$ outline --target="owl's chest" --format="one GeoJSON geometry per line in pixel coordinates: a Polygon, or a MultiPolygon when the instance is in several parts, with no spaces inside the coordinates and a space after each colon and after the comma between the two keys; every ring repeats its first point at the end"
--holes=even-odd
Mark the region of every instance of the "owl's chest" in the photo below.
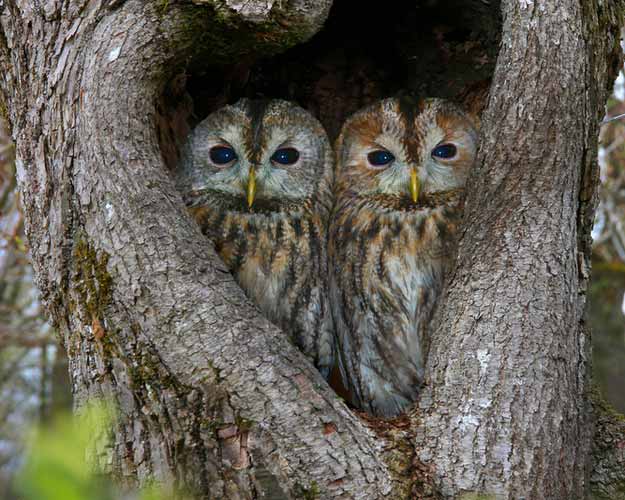
{"type": "Polygon", "coordinates": [[[380,321],[390,321],[402,324],[408,329],[417,328],[420,317],[428,315],[434,301],[442,286],[445,271],[451,260],[455,226],[442,211],[435,211],[423,216],[419,215],[382,219],[371,226],[378,230],[360,231],[358,244],[362,261],[354,263],[361,281],[361,298],[369,302],[369,306],[380,321]]]}
{"type": "Polygon", "coordinates": [[[288,316],[295,301],[297,292],[308,279],[318,258],[316,250],[319,233],[314,218],[306,215],[285,215],[276,214],[271,216],[242,214],[234,212],[225,215],[220,222],[216,219],[214,225],[204,227],[206,233],[214,243],[218,253],[235,276],[240,285],[269,317],[275,320],[288,316]]]}
{"type": "Polygon", "coordinates": [[[395,257],[390,257],[382,264],[383,272],[379,280],[370,280],[371,294],[378,294],[387,309],[390,309],[388,299],[394,296],[395,302],[392,308],[403,317],[407,324],[417,319],[419,311],[428,304],[430,291],[436,289],[442,280],[443,262],[439,259],[419,259],[415,254],[406,254],[395,257]]]}

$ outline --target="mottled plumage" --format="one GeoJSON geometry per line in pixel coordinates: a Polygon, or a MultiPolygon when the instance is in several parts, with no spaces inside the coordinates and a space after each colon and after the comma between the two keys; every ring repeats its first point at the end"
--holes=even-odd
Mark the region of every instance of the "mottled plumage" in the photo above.
{"type": "Polygon", "coordinates": [[[191,212],[243,289],[267,317],[291,335],[296,344],[310,357],[326,377],[334,361],[334,340],[332,334],[331,315],[327,301],[327,261],[326,256],[327,226],[330,207],[330,189],[333,167],[333,153],[324,129],[310,114],[292,103],[277,100],[259,101],[245,99],[216,111],[199,124],[191,134],[184,151],[179,183],[191,212]]]}
{"type": "Polygon", "coordinates": [[[347,120],[337,141],[336,198],[329,231],[330,294],[338,341],[341,372],[354,404],[377,416],[395,416],[415,400],[424,376],[424,339],[434,306],[441,291],[445,272],[452,260],[456,229],[461,213],[462,190],[476,154],[477,134],[471,119],[451,103],[438,99],[417,102],[406,99],[386,99],[360,111],[347,120]]]}

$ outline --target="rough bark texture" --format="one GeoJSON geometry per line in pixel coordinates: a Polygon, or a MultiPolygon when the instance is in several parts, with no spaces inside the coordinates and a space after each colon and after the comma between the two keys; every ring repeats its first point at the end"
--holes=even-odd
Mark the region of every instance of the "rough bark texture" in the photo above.
{"type": "MultiPolygon", "coordinates": [[[[234,65],[232,81],[247,81],[250,61],[261,55],[273,55],[310,37],[323,24],[331,1],[197,1],[204,5],[130,0],[52,1],[0,0],[0,81],[17,145],[17,166],[33,263],[42,295],[68,349],[75,396],[79,403],[93,396],[111,396],[121,411],[114,444],[103,459],[129,486],[157,477],[209,498],[401,498],[427,494],[420,481],[433,474],[445,495],[479,491],[510,498],[581,498],[587,485],[590,431],[586,405],[588,343],[584,322],[589,236],[597,182],[596,151],[597,124],[618,57],[619,2],[510,0],[503,3],[503,41],[485,119],[484,146],[468,195],[466,224],[456,271],[439,318],[441,326],[432,340],[429,383],[421,404],[423,419],[376,427],[377,437],[342,404],[303,356],[251,306],[188,215],[161,159],[176,153],[160,150],[158,128],[163,92],[171,78],[205,61],[234,65]],[[413,469],[415,432],[421,458],[430,465],[413,469]]],[[[373,80],[377,66],[348,62],[344,80],[319,82],[309,94],[321,96],[316,112],[333,131],[346,112],[397,87],[390,65],[386,85],[373,80]],[[322,101],[334,87],[355,95],[336,106],[322,101]]],[[[475,42],[450,49],[437,27],[427,52],[448,63],[475,49],[475,42]]],[[[624,478],[601,469],[592,477],[608,493],[624,478]]],[[[596,463],[622,465],[614,446],[604,446],[596,463]]],[[[425,86],[418,76],[403,80],[410,89],[429,90],[439,85],[440,73],[425,86]]],[[[488,3],[470,0],[466,3],[484,12],[488,3]]]]}
{"type": "Polygon", "coordinates": [[[595,159],[599,120],[620,59],[619,33],[621,6],[605,2],[503,1],[503,35],[488,106],[483,117],[482,141],[477,170],[468,188],[463,235],[460,241],[456,271],[450,280],[444,308],[440,310],[429,356],[428,385],[421,398],[420,459],[434,463],[443,493],[477,493],[506,498],[546,499],[582,498],[588,486],[588,455],[593,428],[586,396],[588,389],[589,338],[585,323],[586,288],[589,273],[590,237],[598,171],[595,159]]]}
{"type": "Polygon", "coordinates": [[[620,500],[625,499],[625,417],[617,413],[599,396],[594,394],[592,400],[596,418],[596,427],[591,458],[593,466],[590,479],[593,499],[600,500],[620,500]]]}
{"type": "Polygon", "coordinates": [[[155,99],[171,72],[202,42],[195,34],[227,36],[232,24],[259,36],[258,47],[272,34],[267,50],[277,50],[311,35],[327,14],[327,2],[282,2],[288,21],[278,13],[252,26],[224,10],[128,1],[105,4],[51,1],[40,8],[27,2],[6,3],[2,17],[2,64],[12,66],[3,83],[11,97],[11,118],[16,134],[18,179],[23,194],[28,236],[38,284],[68,349],[75,395],[79,401],[102,395],[114,398],[122,413],[110,459],[114,471],[131,482],[147,480],[153,475],[162,480],[173,480],[209,498],[253,498],[263,492],[270,498],[288,498],[308,493],[359,498],[383,497],[391,489],[390,477],[376,450],[379,445],[285,337],[250,305],[187,214],[161,159],[156,134],[155,99]],[[297,27],[294,32],[282,28],[278,21],[297,27]]]}

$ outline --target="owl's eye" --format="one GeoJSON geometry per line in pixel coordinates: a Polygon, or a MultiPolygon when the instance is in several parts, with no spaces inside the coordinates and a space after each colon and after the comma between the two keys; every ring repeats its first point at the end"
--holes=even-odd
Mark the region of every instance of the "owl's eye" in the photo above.
{"type": "Polygon", "coordinates": [[[432,157],[443,159],[450,159],[456,156],[457,152],[456,146],[452,144],[443,144],[434,148],[431,153],[432,157]]]}
{"type": "Polygon", "coordinates": [[[272,161],[281,165],[292,165],[298,161],[299,157],[299,153],[296,149],[292,148],[282,148],[275,151],[271,158],[272,161]]]}
{"type": "Polygon", "coordinates": [[[225,165],[237,159],[237,156],[235,152],[231,147],[225,146],[216,146],[211,148],[209,152],[209,156],[212,162],[217,165],[225,165]]]}
{"type": "Polygon", "coordinates": [[[388,151],[384,150],[377,150],[369,153],[367,157],[369,162],[372,166],[379,167],[387,166],[395,160],[395,156],[388,151]]]}

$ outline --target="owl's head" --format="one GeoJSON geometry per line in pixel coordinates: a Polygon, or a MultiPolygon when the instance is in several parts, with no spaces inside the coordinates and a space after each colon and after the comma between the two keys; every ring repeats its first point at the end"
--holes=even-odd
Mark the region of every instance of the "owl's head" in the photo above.
{"type": "Polygon", "coordinates": [[[347,120],[337,141],[337,167],[336,178],[338,194],[349,194],[386,208],[416,209],[433,204],[438,200],[444,200],[446,194],[456,192],[464,186],[469,172],[475,160],[478,136],[474,123],[462,110],[450,102],[440,99],[429,99],[418,101],[406,98],[389,98],[378,102],[358,112],[347,120]]]}
{"type": "Polygon", "coordinates": [[[211,204],[242,212],[291,212],[300,210],[305,203],[314,198],[327,176],[332,173],[333,155],[325,130],[313,116],[293,103],[280,100],[253,100],[243,99],[232,105],[226,106],[212,113],[193,130],[184,149],[179,180],[188,205],[193,206],[211,204]]]}

